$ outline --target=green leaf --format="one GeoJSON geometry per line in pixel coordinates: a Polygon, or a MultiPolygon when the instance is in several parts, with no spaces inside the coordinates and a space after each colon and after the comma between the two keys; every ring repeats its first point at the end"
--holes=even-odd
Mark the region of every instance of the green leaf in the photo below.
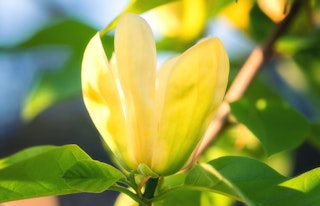
{"type": "Polygon", "coordinates": [[[208,165],[204,164],[199,164],[192,168],[192,169],[188,175],[185,180],[185,184],[189,186],[194,186],[203,188],[207,188],[209,190],[211,189],[216,192],[224,191],[226,192],[222,192],[232,196],[233,197],[238,199],[242,195],[238,189],[231,184],[228,180],[223,178],[217,171],[208,165]],[[220,188],[217,191],[216,188],[220,188]]]}
{"type": "Polygon", "coordinates": [[[316,168],[289,180],[284,182],[280,184],[280,186],[288,189],[284,189],[285,193],[275,194],[274,201],[269,205],[280,206],[285,205],[298,206],[302,205],[306,206],[308,205],[312,206],[313,205],[317,205],[320,201],[320,168],[316,168]]]}
{"type": "Polygon", "coordinates": [[[269,187],[270,185],[274,185],[284,180],[285,178],[266,165],[256,160],[243,157],[223,157],[212,161],[207,164],[200,164],[194,167],[187,176],[185,183],[188,186],[198,187],[203,188],[204,191],[207,190],[215,192],[229,196],[229,197],[243,201],[249,205],[255,205],[253,200],[260,195],[259,191],[261,191],[260,187],[269,187]],[[254,191],[254,198],[250,195],[254,191]]]}
{"type": "MultiPolygon", "coordinates": [[[[107,171],[100,171],[100,173],[106,174],[103,180],[107,182],[106,186],[119,179],[119,176],[112,167],[103,165],[91,159],[85,152],[75,145],[67,145],[65,146],[40,146],[27,149],[17,153],[4,159],[0,160],[0,202],[4,202],[35,197],[67,194],[80,192],[81,187],[88,181],[93,184],[93,180],[89,178],[84,178],[82,183],[78,185],[71,179],[65,179],[63,176],[71,178],[71,174],[80,174],[86,177],[99,174],[98,169],[107,171]],[[83,168],[85,164],[86,169],[83,168]]],[[[92,187],[87,189],[91,191],[92,187]]]]}
{"type": "Polygon", "coordinates": [[[243,99],[230,104],[232,113],[238,121],[246,126],[259,140],[262,144],[268,156],[284,150],[292,149],[300,145],[304,141],[309,129],[309,124],[305,118],[287,105],[282,103],[281,101],[271,101],[264,99],[259,99],[254,102],[247,99],[243,99]]]}
{"type": "Polygon", "coordinates": [[[73,188],[80,191],[87,192],[99,193],[104,191],[107,189],[119,180],[126,177],[117,169],[107,164],[98,161],[90,160],[81,160],[76,163],[70,168],[66,171],[63,177],[68,185],[73,188]]]}
{"type": "Polygon", "coordinates": [[[271,199],[268,195],[269,188],[274,187],[278,184],[286,180],[287,178],[281,175],[267,165],[257,160],[244,157],[229,156],[216,159],[209,162],[209,166],[210,165],[217,170],[222,177],[226,179],[236,188],[237,188],[242,195],[242,201],[250,205],[257,205],[260,201],[260,199],[267,198],[271,199]]]}
{"type": "Polygon", "coordinates": [[[0,175],[1,179],[0,184],[0,202],[27,198],[32,197],[60,194],[76,192],[67,185],[63,179],[61,178],[65,170],[79,160],[90,158],[75,145],[70,145],[68,146],[60,147],[46,146],[31,148],[18,153],[5,159],[1,160],[0,167],[0,175]]]}
{"type": "Polygon", "coordinates": [[[192,189],[197,190],[217,192],[242,201],[248,205],[257,205],[261,206],[276,205],[294,205],[298,206],[303,205],[313,205],[320,201],[320,168],[309,171],[297,177],[290,179],[281,175],[265,164],[256,160],[244,157],[229,156],[227,157],[222,157],[211,161],[207,164],[200,164],[195,166],[188,174],[185,180],[185,185],[186,189],[192,189]]]}
{"type": "Polygon", "coordinates": [[[160,195],[162,192],[167,195],[159,201],[154,202],[154,206],[172,206],[181,205],[185,206],[204,205],[231,205],[232,200],[225,196],[210,192],[204,192],[201,190],[195,190],[193,186],[189,186],[183,185],[186,177],[187,173],[180,173],[165,178],[163,186],[160,183],[160,188],[158,188],[160,195]],[[175,192],[167,192],[171,189],[175,192]]]}

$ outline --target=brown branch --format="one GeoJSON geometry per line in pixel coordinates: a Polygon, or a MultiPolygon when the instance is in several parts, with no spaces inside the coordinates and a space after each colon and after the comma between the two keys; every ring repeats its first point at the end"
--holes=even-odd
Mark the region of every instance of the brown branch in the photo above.
{"type": "Polygon", "coordinates": [[[295,17],[301,9],[301,6],[304,0],[296,0],[292,5],[291,9],[289,13],[284,20],[277,25],[271,34],[262,47],[258,47],[254,49],[240,70],[226,94],[225,99],[219,109],[215,118],[209,127],[206,134],[201,143],[198,147],[194,155],[193,159],[192,164],[196,161],[198,157],[210,144],[217,136],[218,134],[224,126],[228,117],[230,114],[230,110],[229,103],[237,100],[241,98],[247,89],[257,73],[265,62],[270,59],[273,54],[273,48],[275,43],[287,30],[293,21],[295,17]]]}

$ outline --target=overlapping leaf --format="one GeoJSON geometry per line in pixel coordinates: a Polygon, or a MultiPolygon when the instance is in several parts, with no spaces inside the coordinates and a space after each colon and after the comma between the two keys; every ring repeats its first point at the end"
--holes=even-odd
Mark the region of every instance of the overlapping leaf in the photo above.
{"type": "Polygon", "coordinates": [[[320,196],[318,195],[320,192],[320,167],[307,172],[297,177],[290,179],[281,175],[265,164],[256,160],[244,157],[226,156],[211,161],[207,164],[202,164],[198,165],[190,171],[185,181],[186,187],[198,190],[208,191],[209,190],[220,193],[244,202],[248,205],[257,205],[261,206],[266,205],[313,205],[320,200],[320,196]]]}
{"type": "Polygon", "coordinates": [[[30,148],[4,159],[0,160],[0,202],[4,202],[14,200],[52,195],[58,195],[76,193],[83,191],[94,192],[98,192],[105,190],[123,177],[122,173],[114,168],[106,164],[92,160],[89,156],[76,145],[67,145],[62,147],[52,146],[42,146],[30,148]]]}

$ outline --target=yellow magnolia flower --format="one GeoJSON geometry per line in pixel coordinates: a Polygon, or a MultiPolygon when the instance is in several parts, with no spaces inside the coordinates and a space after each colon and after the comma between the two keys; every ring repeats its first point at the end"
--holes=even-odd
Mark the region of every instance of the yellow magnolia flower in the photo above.
{"type": "Polygon", "coordinates": [[[125,169],[137,171],[142,165],[159,175],[169,175],[181,170],[188,160],[201,139],[216,110],[223,98],[228,80],[229,66],[227,54],[221,42],[216,38],[208,38],[204,39],[180,55],[168,60],[157,73],[156,66],[156,51],[155,42],[149,25],[138,15],[127,13],[120,18],[115,33],[115,51],[110,61],[106,57],[99,33],[94,36],[88,44],[84,54],[82,66],[82,82],[83,96],[86,107],[95,125],[108,146],[125,169]]]}

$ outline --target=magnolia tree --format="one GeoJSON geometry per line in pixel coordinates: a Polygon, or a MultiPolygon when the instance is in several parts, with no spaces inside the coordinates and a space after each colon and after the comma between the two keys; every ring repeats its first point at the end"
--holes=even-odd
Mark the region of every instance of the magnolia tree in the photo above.
{"type": "MultiPolygon", "coordinates": [[[[287,1],[286,11],[282,10],[283,20],[279,22],[263,46],[257,47],[251,54],[237,74],[229,78],[229,58],[224,46],[217,37],[203,37],[200,31],[180,36],[180,45],[192,45],[181,53],[170,58],[157,69],[157,59],[156,44],[151,29],[145,20],[137,14],[169,2],[164,0],[153,3],[146,1],[133,1],[112,23],[92,37],[87,45],[83,55],[81,77],[83,99],[88,112],[110,154],[118,167],[94,160],[76,145],[54,146],[38,146],[21,151],[0,161],[0,202],[4,202],[29,198],[85,192],[98,193],[108,190],[114,190],[120,193],[115,205],[122,205],[231,205],[235,200],[250,205],[316,205],[320,200],[320,168],[315,168],[297,176],[292,177],[279,173],[280,167],[274,164],[268,156],[280,153],[279,159],[289,156],[282,151],[295,148],[311,138],[315,145],[319,144],[319,126],[309,123],[307,119],[270,91],[253,81],[258,70],[274,54],[276,42],[284,35],[302,8],[308,8],[309,13],[320,5],[314,1],[287,1]],[[103,45],[102,40],[115,26],[114,48],[103,45]],[[258,89],[258,95],[250,90],[250,85],[254,85],[253,90],[258,89]],[[262,148],[267,157],[261,158],[262,148]],[[105,52],[112,55],[108,58],[105,52]],[[228,81],[230,85],[227,91],[228,81]]],[[[205,1],[190,2],[182,1],[173,4],[181,4],[195,12],[200,8],[209,14],[214,8],[218,11],[232,3],[237,5],[244,2],[208,3],[208,9],[205,1]]],[[[197,16],[203,28],[206,16],[198,12],[197,16]]],[[[314,34],[312,41],[319,43],[319,37],[314,34]]],[[[286,161],[281,161],[281,167],[286,166],[286,161]]],[[[179,29],[189,32],[186,26],[179,29]]],[[[186,22],[193,22],[187,18],[186,22]]],[[[296,53],[300,51],[298,46],[296,53]]]]}

